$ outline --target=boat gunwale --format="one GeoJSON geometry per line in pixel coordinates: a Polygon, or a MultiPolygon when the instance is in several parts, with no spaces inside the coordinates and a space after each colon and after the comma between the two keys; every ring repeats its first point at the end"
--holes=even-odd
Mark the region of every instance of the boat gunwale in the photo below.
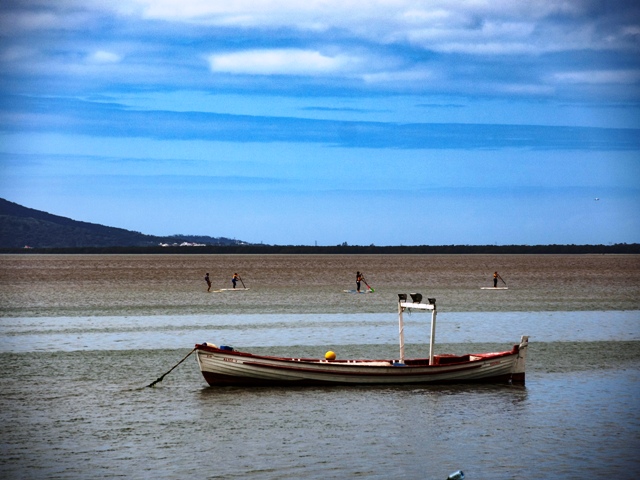
{"type": "MultiPolygon", "coordinates": [[[[331,369],[332,372],[349,373],[367,375],[372,373],[349,372],[348,369],[365,369],[375,371],[385,370],[394,371],[394,375],[412,375],[416,374],[415,370],[423,369],[444,371],[451,367],[458,367],[465,365],[471,368],[480,367],[482,363],[508,357],[519,354],[519,345],[514,345],[512,350],[499,352],[457,355],[447,354],[433,356],[435,360],[468,357],[478,357],[465,360],[442,363],[437,362],[432,365],[428,363],[428,358],[405,359],[405,363],[400,364],[395,360],[384,359],[378,360],[360,360],[356,359],[326,360],[314,358],[279,357],[273,356],[252,354],[252,353],[234,350],[226,350],[204,344],[196,344],[197,353],[206,352],[243,358],[242,364],[258,367],[318,372],[318,368],[306,368],[296,365],[305,365],[323,367],[335,366],[339,369],[331,369]],[[279,362],[280,364],[268,364],[260,363],[259,360],[266,361],[279,362]],[[406,370],[406,373],[397,373],[398,369],[406,370]],[[387,363],[387,365],[380,365],[380,363],[387,363]]],[[[435,374],[440,372],[434,371],[426,373],[435,374]]],[[[389,374],[380,372],[380,376],[389,374]]]]}

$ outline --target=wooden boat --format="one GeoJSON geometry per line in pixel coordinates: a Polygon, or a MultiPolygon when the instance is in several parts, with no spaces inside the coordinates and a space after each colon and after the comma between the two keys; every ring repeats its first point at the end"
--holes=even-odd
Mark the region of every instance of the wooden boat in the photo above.
{"type": "Polygon", "coordinates": [[[525,362],[529,336],[522,336],[520,342],[508,351],[460,355],[444,354],[434,354],[434,347],[436,320],[436,299],[429,298],[427,303],[421,303],[422,294],[410,294],[413,301],[407,301],[407,294],[399,294],[398,306],[400,353],[398,359],[378,360],[332,360],[330,355],[323,359],[311,358],[295,358],[257,355],[236,350],[227,346],[217,346],[210,343],[196,344],[194,349],[200,369],[207,383],[212,386],[270,386],[285,385],[292,386],[315,385],[390,385],[413,384],[479,383],[507,383],[525,385],[525,362]],[[408,309],[432,311],[431,322],[430,353],[428,358],[404,359],[404,333],[403,312],[408,309]]]}

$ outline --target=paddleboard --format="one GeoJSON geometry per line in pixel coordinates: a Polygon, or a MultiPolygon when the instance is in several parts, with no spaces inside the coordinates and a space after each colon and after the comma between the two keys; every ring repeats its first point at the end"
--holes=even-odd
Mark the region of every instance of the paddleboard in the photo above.
{"type": "Polygon", "coordinates": [[[496,290],[506,290],[509,288],[507,287],[481,287],[481,289],[496,290]]]}
{"type": "Polygon", "coordinates": [[[224,288],[222,289],[217,290],[214,292],[232,291],[242,291],[249,290],[249,288],[224,288]]]}
{"type": "Polygon", "coordinates": [[[361,290],[360,292],[356,292],[358,291],[354,289],[352,290],[343,290],[344,293],[351,293],[355,294],[359,293],[362,294],[369,293],[373,293],[369,290],[361,290]]]}

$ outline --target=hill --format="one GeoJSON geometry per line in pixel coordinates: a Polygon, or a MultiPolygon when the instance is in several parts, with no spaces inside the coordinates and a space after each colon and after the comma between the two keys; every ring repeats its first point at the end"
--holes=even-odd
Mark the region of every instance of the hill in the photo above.
{"type": "Polygon", "coordinates": [[[0,198],[0,253],[134,253],[157,254],[177,253],[192,254],[382,254],[640,254],[640,244],[586,245],[427,245],[405,246],[352,246],[344,244],[333,246],[278,245],[253,244],[229,238],[191,235],[154,236],[118,228],[74,220],[19,205],[0,198]]]}
{"type": "Polygon", "coordinates": [[[27,246],[33,248],[122,247],[149,247],[161,244],[174,245],[179,245],[184,243],[221,246],[241,245],[246,243],[240,241],[223,237],[216,237],[189,235],[175,235],[162,237],[143,234],[139,232],[80,221],[25,207],[0,198],[0,248],[23,248],[27,246]]]}

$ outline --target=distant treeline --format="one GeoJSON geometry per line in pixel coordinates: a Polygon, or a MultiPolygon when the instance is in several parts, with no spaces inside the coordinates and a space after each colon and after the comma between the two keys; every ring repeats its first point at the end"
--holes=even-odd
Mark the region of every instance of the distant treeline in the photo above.
{"type": "Polygon", "coordinates": [[[610,245],[451,245],[431,246],[427,245],[415,246],[347,246],[343,245],[329,246],[256,245],[202,246],[195,247],[183,246],[116,247],[84,247],[62,248],[0,248],[0,253],[43,254],[640,254],[640,243],[629,244],[623,243],[610,245]]]}
{"type": "Polygon", "coordinates": [[[251,244],[244,241],[222,237],[190,235],[176,235],[161,237],[143,234],[139,232],[74,220],[33,209],[0,198],[0,253],[41,254],[625,254],[640,253],[640,244],[590,245],[480,245],[360,246],[344,243],[334,246],[284,245],[251,244]]]}

